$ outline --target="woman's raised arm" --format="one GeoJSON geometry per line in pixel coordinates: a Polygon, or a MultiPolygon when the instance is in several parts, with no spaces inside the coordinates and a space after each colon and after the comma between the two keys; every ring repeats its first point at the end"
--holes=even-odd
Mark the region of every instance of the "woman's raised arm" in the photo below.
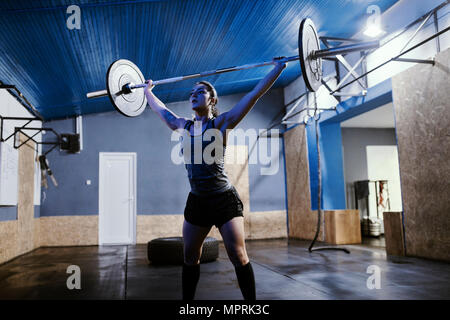
{"type": "Polygon", "coordinates": [[[163,102],[160,101],[152,91],[154,86],[151,80],[149,80],[146,88],[145,89],[145,94],[149,105],[152,110],[157,113],[159,117],[163,120],[170,129],[176,130],[185,126],[187,119],[178,116],[173,112],[166,107],[163,102]]]}
{"type": "Polygon", "coordinates": [[[280,75],[286,66],[286,62],[281,58],[276,58],[278,59],[274,59],[275,67],[256,85],[254,89],[245,95],[230,111],[220,114],[217,118],[215,122],[217,128],[223,132],[227,129],[233,129],[245,116],[253,107],[255,105],[259,98],[263,96],[271,87],[280,75]]]}

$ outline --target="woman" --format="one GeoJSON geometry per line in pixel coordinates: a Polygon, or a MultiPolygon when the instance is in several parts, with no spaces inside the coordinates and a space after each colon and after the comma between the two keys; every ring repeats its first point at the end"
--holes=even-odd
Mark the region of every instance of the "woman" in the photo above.
{"type": "MultiPolygon", "coordinates": [[[[200,259],[203,242],[214,224],[219,230],[229,258],[235,268],[238,283],[245,300],[256,300],[254,273],[246,252],[245,243],[243,205],[235,189],[230,183],[224,171],[223,156],[225,152],[221,152],[221,159],[210,164],[189,162],[185,164],[187,170],[191,188],[185,208],[183,229],[184,249],[184,262],[182,272],[182,288],[183,300],[193,300],[200,273],[200,259]]],[[[204,132],[209,129],[219,129],[224,149],[226,145],[228,132],[238,124],[273,84],[287,65],[282,58],[275,58],[274,63],[274,68],[248,93],[229,111],[219,115],[216,106],[218,99],[215,89],[209,82],[203,81],[197,83],[190,94],[191,107],[195,112],[195,122],[178,116],[168,109],[152,92],[153,85],[150,79],[145,90],[146,97],[149,105],[167,125],[171,130],[185,129],[193,141],[196,133],[200,131],[202,137],[204,132]]],[[[202,139],[202,152],[209,142],[202,139]]]]}

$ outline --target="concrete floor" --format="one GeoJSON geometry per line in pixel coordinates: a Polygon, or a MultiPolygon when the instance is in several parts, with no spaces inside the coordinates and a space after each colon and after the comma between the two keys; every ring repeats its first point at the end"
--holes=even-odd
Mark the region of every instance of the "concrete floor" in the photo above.
{"type": "MultiPolygon", "coordinates": [[[[387,257],[384,248],[371,244],[370,239],[364,241],[362,245],[352,245],[340,246],[351,250],[350,254],[340,251],[324,251],[308,252],[310,241],[292,240],[261,240],[247,241],[247,249],[255,271],[257,300],[362,300],[385,299],[389,300],[406,299],[450,299],[450,264],[411,257],[387,257]],[[367,273],[367,268],[373,264],[381,269],[381,289],[367,289],[367,280],[372,274],[367,273]]],[[[180,299],[181,285],[181,266],[153,266],[148,263],[146,245],[134,246],[100,246],[40,248],[17,258],[0,266],[0,299],[133,299],[174,300],[180,299]],[[81,272],[81,290],[69,290],[65,284],[70,274],[66,273],[68,265],[79,265],[81,272]]],[[[201,265],[201,274],[196,297],[200,300],[242,300],[235,276],[234,269],[227,257],[224,247],[220,244],[219,260],[201,265]]],[[[315,248],[322,245],[316,242],[315,248]]]]}

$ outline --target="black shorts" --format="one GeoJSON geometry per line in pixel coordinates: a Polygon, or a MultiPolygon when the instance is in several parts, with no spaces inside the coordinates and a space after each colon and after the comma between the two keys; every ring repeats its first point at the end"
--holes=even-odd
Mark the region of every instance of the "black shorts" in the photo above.
{"type": "Polygon", "coordinates": [[[205,227],[212,227],[214,224],[218,229],[224,224],[235,217],[243,216],[243,204],[235,188],[234,187],[224,192],[207,196],[197,196],[190,192],[186,204],[184,215],[186,221],[194,225],[205,227]]]}

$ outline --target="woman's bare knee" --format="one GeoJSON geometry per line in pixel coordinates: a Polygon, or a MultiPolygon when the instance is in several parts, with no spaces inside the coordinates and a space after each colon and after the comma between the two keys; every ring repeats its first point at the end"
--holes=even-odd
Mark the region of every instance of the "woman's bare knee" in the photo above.
{"type": "Polygon", "coordinates": [[[244,221],[242,217],[236,217],[224,224],[219,230],[222,236],[226,250],[230,260],[234,266],[246,265],[249,261],[246,250],[245,244],[244,221]]]}
{"type": "Polygon", "coordinates": [[[228,249],[227,248],[227,252],[230,260],[234,266],[241,266],[247,264],[249,261],[245,247],[232,247],[228,249]]]}

